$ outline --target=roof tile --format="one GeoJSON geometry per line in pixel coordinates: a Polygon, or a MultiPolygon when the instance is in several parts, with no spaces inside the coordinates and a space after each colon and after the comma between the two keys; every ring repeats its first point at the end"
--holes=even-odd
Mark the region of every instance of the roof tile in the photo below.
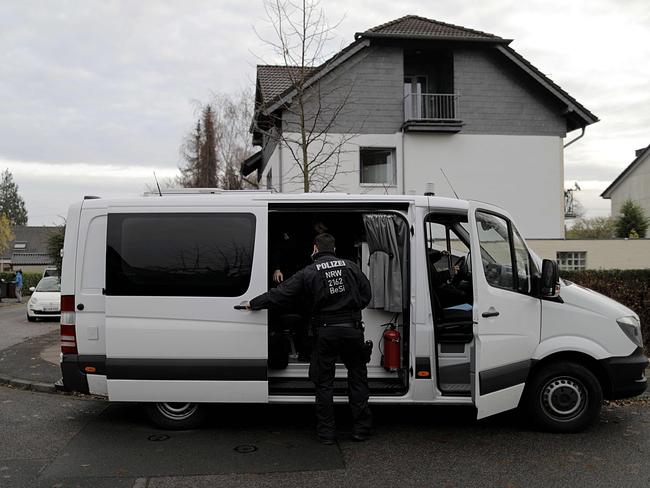
{"type": "MultiPolygon", "coordinates": [[[[292,86],[301,78],[301,67],[295,66],[257,65],[257,75],[260,85],[260,89],[262,93],[262,97],[264,101],[272,100],[292,86]]],[[[308,79],[311,74],[319,68],[313,67],[304,67],[304,77],[308,79]]]]}
{"type": "Polygon", "coordinates": [[[491,34],[463,27],[413,15],[408,15],[395,20],[373,27],[360,35],[371,33],[398,37],[403,36],[429,38],[450,38],[470,40],[488,40],[499,41],[503,40],[501,37],[491,34]]]}

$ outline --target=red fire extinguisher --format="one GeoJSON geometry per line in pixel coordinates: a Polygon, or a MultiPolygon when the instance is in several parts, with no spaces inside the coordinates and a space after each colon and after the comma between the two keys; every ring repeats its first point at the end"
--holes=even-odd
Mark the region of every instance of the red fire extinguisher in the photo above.
{"type": "Polygon", "coordinates": [[[384,351],[383,364],[384,368],[390,371],[393,371],[398,369],[400,365],[400,334],[395,325],[391,325],[390,328],[386,329],[383,334],[383,341],[384,351]]]}

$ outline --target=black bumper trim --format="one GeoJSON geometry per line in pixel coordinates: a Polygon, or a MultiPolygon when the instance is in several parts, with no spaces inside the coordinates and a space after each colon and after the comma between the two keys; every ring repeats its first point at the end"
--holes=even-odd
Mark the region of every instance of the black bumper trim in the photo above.
{"type": "Polygon", "coordinates": [[[64,389],[70,392],[89,393],[89,387],[86,374],[79,368],[79,357],[75,354],[63,354],[61,363],[62,377],[64,389]]]}
{"type": "Polygon", "coordinates": [[[106,373],[108,379],[144,380],[233,381],[267,381],[267,359],[142,359],[120,358],[106,358],[106,373]]]}
{"type": "Polygon", "coordinates": [[[511,387],[525,382],[531,367],[531,359],[522,361],[479,372],[480,394],[483,395],[511,387]]]}
{"type": "Polygon", "coordinates": [[[638,347],[629,356],[608,358],[599,361],[606,372],[610,384],[610,389],[607,396],[608,400],[622,399],[639,395],[645,392],[647,387],[647,380],[645,376],[645,370],[648,365],[648,359],[644,354],[642,348],[638,347]]]}

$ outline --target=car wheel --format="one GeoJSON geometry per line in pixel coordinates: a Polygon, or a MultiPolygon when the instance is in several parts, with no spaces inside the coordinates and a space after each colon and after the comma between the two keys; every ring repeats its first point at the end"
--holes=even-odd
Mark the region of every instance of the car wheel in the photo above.
{"type": "Polygon", "coordinates": [[[530,384],[527,394],[527,406],[534,422],[542,429],[554,432],[579,432],[587,428],[596,421],[599,416],[603,400],[602,389],[598,380],[590,370],[580,364],[566,361],[547,365],[535,375],[530,384]]]}
{"type": "Polygon", "coordinates": [[[158,403],[148,403],[145,408],[149,417],[154,424],[159,427],[166,430],[181,430],[192,429],[198,427],[204,422],[207,413],[204,405],[196,403],[168,402],[160,402],[158,403]]]}
{"type": "Polygon", "coordinates": [[[29,322],[33,322],[37,321],[37,317],[33,317],[28,314],[27,315],[27,319],[29,322]]]}

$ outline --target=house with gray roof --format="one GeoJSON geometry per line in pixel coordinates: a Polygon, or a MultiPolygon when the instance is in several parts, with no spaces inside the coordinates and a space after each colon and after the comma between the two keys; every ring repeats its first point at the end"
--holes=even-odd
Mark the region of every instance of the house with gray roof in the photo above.
{"type": "Polygon", "coordinates": [[[49,237],[58,227],[34,226],[15,226],[12,230],[15,236],[0,258],[0,271],[14,271],[20,269],[24,272],[42,272],[46,267],[55,265],[48,251],[48,241],[49,237]]]}
{"type": "MultiPolygon", "coordinates": [[[[355,34],[354,41],[320,66],[257,66],[254,120],[251,127],[253,143],[262,149],[242,164],[242,174],[255,176],[262,184],[279,192],[301,192],[305,188],[294,159],[300,138],[296,103],[299,86],[305,95],[305,111],[309,124],[321,137],[339,141],[338,152],[331,161],[325,190],[355,193],[421,194],[432,189],[438,195],[493,202],[511,211],[526,237],[563,238],[564,137],[599,120],[595,115],[509,46],[512,41],[492,34],[413,15],[409,15],[355,34]],[[336,116],[324,118],[327,109],[336,116]]],[[[313,144],[308,156],[318,158],[318,144],[313,144]]],[[[310,191],[323,190],[314,183],[310,191]]]]}
{"type": "Polygon", "coordinates": [[[627,200],[631,200],[641,206],[645,212],[646,216],[650,217],[650,145],[644,148],[636,150],[635,154],[635,158],[624,170],[605,190],[601,195],[602,198],[611,199],[611,215],[615,217],[619,215],[623,203],[627,200]]]}

